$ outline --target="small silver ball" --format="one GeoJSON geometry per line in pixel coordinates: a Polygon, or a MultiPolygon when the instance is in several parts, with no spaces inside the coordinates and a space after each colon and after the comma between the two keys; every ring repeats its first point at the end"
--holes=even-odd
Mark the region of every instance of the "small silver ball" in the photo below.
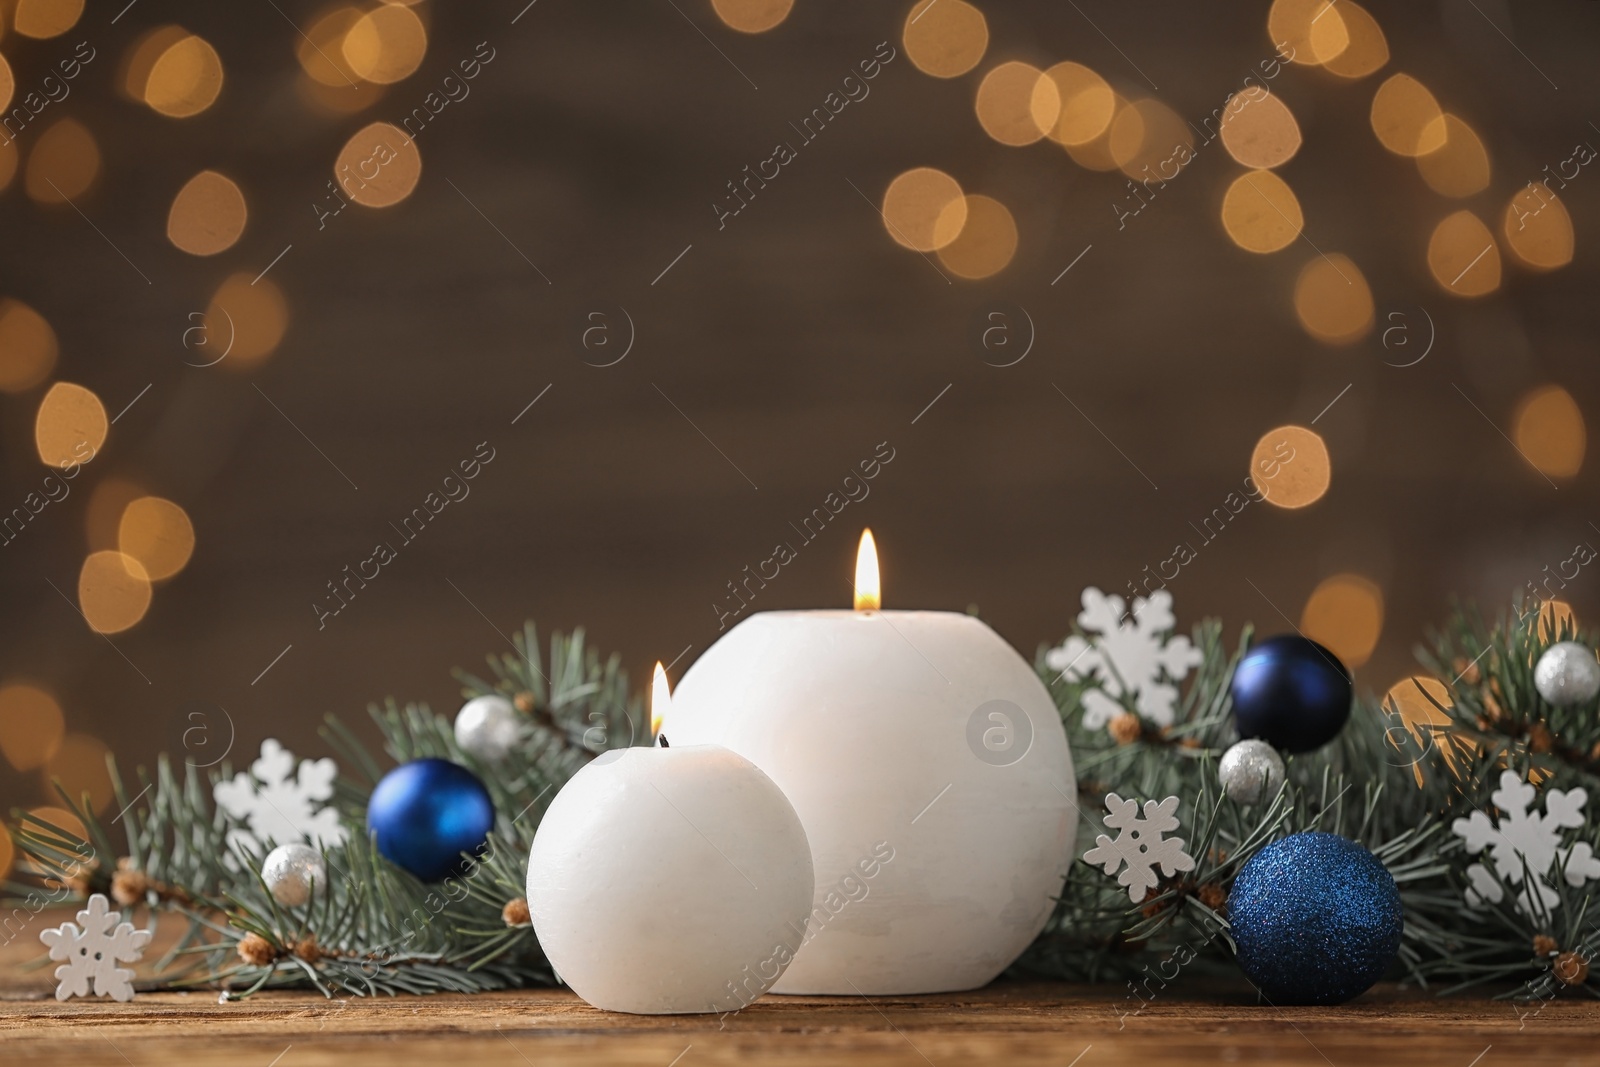
{"type": "Polygon", "coordinates": [[[1257,739],[1247,739],[1234,744],[1223,754],[1218,767],[1219,780],[1230,799],[1237,803],[1249,805],[1275,796],[1285,779],[1285,766],[1279,753],[1267,742],[1257,739]]]}
{"type": "Polygon", "coordinates": [[[306,903],[311,897],[314,887],[319,891],[327,886],[326,868],[321,853],[316,849],[305,844],[298,843],[278,846],[269,853],[262,864],[261,877],[277,901],[284,906],[297,907],[306,903]]]}
{"type": "Polygon", "coordinates": [[[518,742],[523,731],[522,718],[508,699],[493,693],[469,700],[459,711],[454,724],[456,742],[463,750],[485,761],[492,762],[503,759],[518,742]]]}
{"type": "Polygon", "coordinates": [[[1573,640],[1552,645],[1539,657],[1534,674],[1535,686],[1542,697],[1552,705],[1569,706],[1587,703],[1600,694],[1600,663],[1593,649],[1573,640]]]}

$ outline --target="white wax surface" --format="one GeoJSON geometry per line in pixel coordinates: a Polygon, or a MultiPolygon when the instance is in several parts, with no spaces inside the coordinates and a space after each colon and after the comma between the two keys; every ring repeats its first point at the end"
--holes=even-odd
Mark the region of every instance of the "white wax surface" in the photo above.
{"type": "Polygon", "coordinates": [[[750,762],[720,746],[633,747],[604,754],[578,772],[559,792],[539,825],[529,856],[527,899],[536,935],[560,978],[589,1003],[605,1009],[647,1014],[738,1010],[766,991],[786,966],[801,941],[814,889],[810,851],[797,815],[773,782],[750,762]]]}
{"type": "Polygon", "coordinates": [[[806,942],[773,991],[782,993],[895,994],[973,989],[993,979],[1036,937],[1051,912],[1073,855],[1077,826],[1076,783],[1064,730],[1052,700],[1032,668],[984,622],[948,611],[842,611],[758,612],[729,631],[684,675],[662,729],[676,743],[725,745],[765,770],[789,798],[805,826],[815,860],[816,896],[806,942]],[[1006,748],[1007,737],[1020,744],[1024,731],[1032,734],[1024,754],[1006,748]]]}

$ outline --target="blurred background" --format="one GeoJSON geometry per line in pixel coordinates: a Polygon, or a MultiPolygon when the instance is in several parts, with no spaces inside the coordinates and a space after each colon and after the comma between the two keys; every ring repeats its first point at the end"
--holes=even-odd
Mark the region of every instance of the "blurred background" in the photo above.
{"type": "Polygon", "coordinates": [[[1600,401],[1595,335],[1600,211],[1600,4],[1485,0],[1193,3],[707,0],[423,2],[0,1],[0,212],[8,252],[0,262],[0,804],[47,804],[51,774],[110,808],[102,759],[248,763],[266,736],[311,757],[324,713],[364,726],[366,702],[392,696],[451,711],[461,697],[451,667],[477,667],[529,618],[620,653],[641,690],[654,659],[679,676],[729,624],[755,609],[849,605],[856,538],[870,524],[882,555],[886,606],[977,610],[1026,655],[1068,633],[1087,584],[1120,594],[1167,586],[1183,629],[1208,616],[1321,638],[1378,694],[1413,673],[1412,647],[1458,596],[1504,612],[1517,594],[1582,619],[1600,609],[1600,514],[1586,428],[1600,401]]]}

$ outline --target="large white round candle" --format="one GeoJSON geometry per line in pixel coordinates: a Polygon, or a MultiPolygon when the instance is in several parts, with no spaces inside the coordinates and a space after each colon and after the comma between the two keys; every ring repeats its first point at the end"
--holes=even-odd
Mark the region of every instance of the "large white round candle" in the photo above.
{"type": "Polygon", "coordinates": [[[1075,778],[1065,733],[1051,697],[1032,668],[992,629],[974,617],[943,611],[838,611],[759,612],[734,627],[692,665],[674,695],[663,729],[677,743],[718,743],[746,757],[769,774],[799,812],[812,848],[817,891],[804,944],[773,991],[800,994],[906,994],[970,989],[988,983],[1016,958],[1043,929],[1072,859],[1077,827],[1075,778]]]}
{"type": "Polygon", "coordinates": [[[745,758],[718,746],[619,749],[601,754],[566,783],[541,820],[529,856],[527,899],[535,934],[559,977],[588,1002],[603,1009],[648,1014],[739,1010],[766,991],[787,966],[802,940],[813,894],[811,855],[800,819],[773,781],[745,758]]]}

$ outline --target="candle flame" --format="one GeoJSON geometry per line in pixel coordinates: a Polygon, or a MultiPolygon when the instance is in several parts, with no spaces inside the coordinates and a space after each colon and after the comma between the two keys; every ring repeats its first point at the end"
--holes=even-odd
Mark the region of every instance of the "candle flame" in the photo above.
{"type": "Polygon", "coordinates": [[[669,682],[664,666],[658,660],[654,669],[651,699],[651,726],[652,736],[659,736],[665,715],[670,706],[671,699],[669,682]]]}
{"type": "Polygon", "coordinates": [[[858,550],[855,574],[854,609],[860,611],[881,609],[881,585],[878,558],[872,532],[868,528],[863,530],[858,550]]]}

